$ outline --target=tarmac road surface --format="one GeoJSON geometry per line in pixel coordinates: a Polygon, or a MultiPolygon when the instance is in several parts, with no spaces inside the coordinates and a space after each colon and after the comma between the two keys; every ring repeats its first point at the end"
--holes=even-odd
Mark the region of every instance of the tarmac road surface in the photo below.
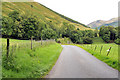
{"type": "Polygon", "coordinates": [[[68,45],[62,45],[63,49],[63,50],[60,55],[55,65],[46,77],[47,78],[118,78],[118,71],[108,66],[108,65],[101,61],[96,58],[89,53],[82,49],[76,46],[68,45]]]}

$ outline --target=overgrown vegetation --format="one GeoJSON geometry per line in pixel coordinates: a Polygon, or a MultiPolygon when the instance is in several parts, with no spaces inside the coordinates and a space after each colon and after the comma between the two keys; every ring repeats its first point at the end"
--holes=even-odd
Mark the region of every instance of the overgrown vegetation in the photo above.
{"type": "Polygon", "coordinates": [[[2,74],[3,78],[38,78],[42,77],[47,74],[50,69],[51,71],[51,69],[55,63],[57,59],[58,58],[60,53],[61,53],[62,49],[61,45],[58,44],[53,41],[44,41],[42,45],[40,41],[36,42],[37,41],[33,41],[33,48],[31,51],[30,46],[31,48],[30,43],[30,41],[28,40],[18,40],[10,39],[10,44],[9,57],[6,57],[6,39],[2,39],[2,72],[3,72],[2,74]]]}

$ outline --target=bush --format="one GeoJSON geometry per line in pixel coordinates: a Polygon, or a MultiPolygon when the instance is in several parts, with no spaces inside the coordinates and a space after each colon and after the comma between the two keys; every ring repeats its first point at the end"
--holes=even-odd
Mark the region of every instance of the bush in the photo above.
{"type": "Polygon", "coordinates": [[[93,40],[92,39],[88,37],[84,37],[83,39],[83,43],[86,44],[92,44],[93,42],[93,40]]]}
{"type": "Polygon", "coordinates": [[[119,38],[115,40],[115,43],[119,45],[120,45],[120,39],[119,38]]]}
{"type": "Polygon", "coordinates": [[[59,39],[57,42],[57,43],[61,43],[59,39]]]}
{"type": "Polygon", "coordinates": [[[105,34],[102,38],[105,42],[109,43],[110,41],[110,36],[107,34],[105,34]]]}
{"type": "Polygon", "coordinates": [[[82,44],[83,43],[83,39],[81,38],[76,41],[77,44],[82,44]]]}
{"type": "Polygon", "coordinates": [[[55,42],[63,44],[68,44],[72,43],[71,39],[64,37],[66,38],[61,38],[57,39],[57,41],[55,42]]]}

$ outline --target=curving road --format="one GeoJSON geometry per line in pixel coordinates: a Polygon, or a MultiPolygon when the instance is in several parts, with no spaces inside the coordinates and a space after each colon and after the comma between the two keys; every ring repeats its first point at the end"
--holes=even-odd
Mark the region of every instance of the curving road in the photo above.
{"type": "Polygon", "coordinates": [[[108,66],[108,65],[101,61],[97,59],[89,53],[82,49],[78,47],[69,45],[61,45],[63,46],[63,50],[60,56],[59,57],[59,58],[55,65],[48,75],[47,74],[46,78],[118,78],[118,71],[108,66]]]}

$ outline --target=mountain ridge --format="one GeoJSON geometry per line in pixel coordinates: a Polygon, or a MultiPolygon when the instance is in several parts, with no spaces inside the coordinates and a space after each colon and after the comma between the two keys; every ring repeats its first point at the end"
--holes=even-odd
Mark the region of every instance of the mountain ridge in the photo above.
{"type": "Polygon", "coordinates": [[[97,27],[99,30],[101,26],[110,26],[117,27],[118,25],[118,18],[113,18],[109,20],[97,20],[92,22],[87,25],[88,26],[93,29],[95,29],[97,27]]]}

